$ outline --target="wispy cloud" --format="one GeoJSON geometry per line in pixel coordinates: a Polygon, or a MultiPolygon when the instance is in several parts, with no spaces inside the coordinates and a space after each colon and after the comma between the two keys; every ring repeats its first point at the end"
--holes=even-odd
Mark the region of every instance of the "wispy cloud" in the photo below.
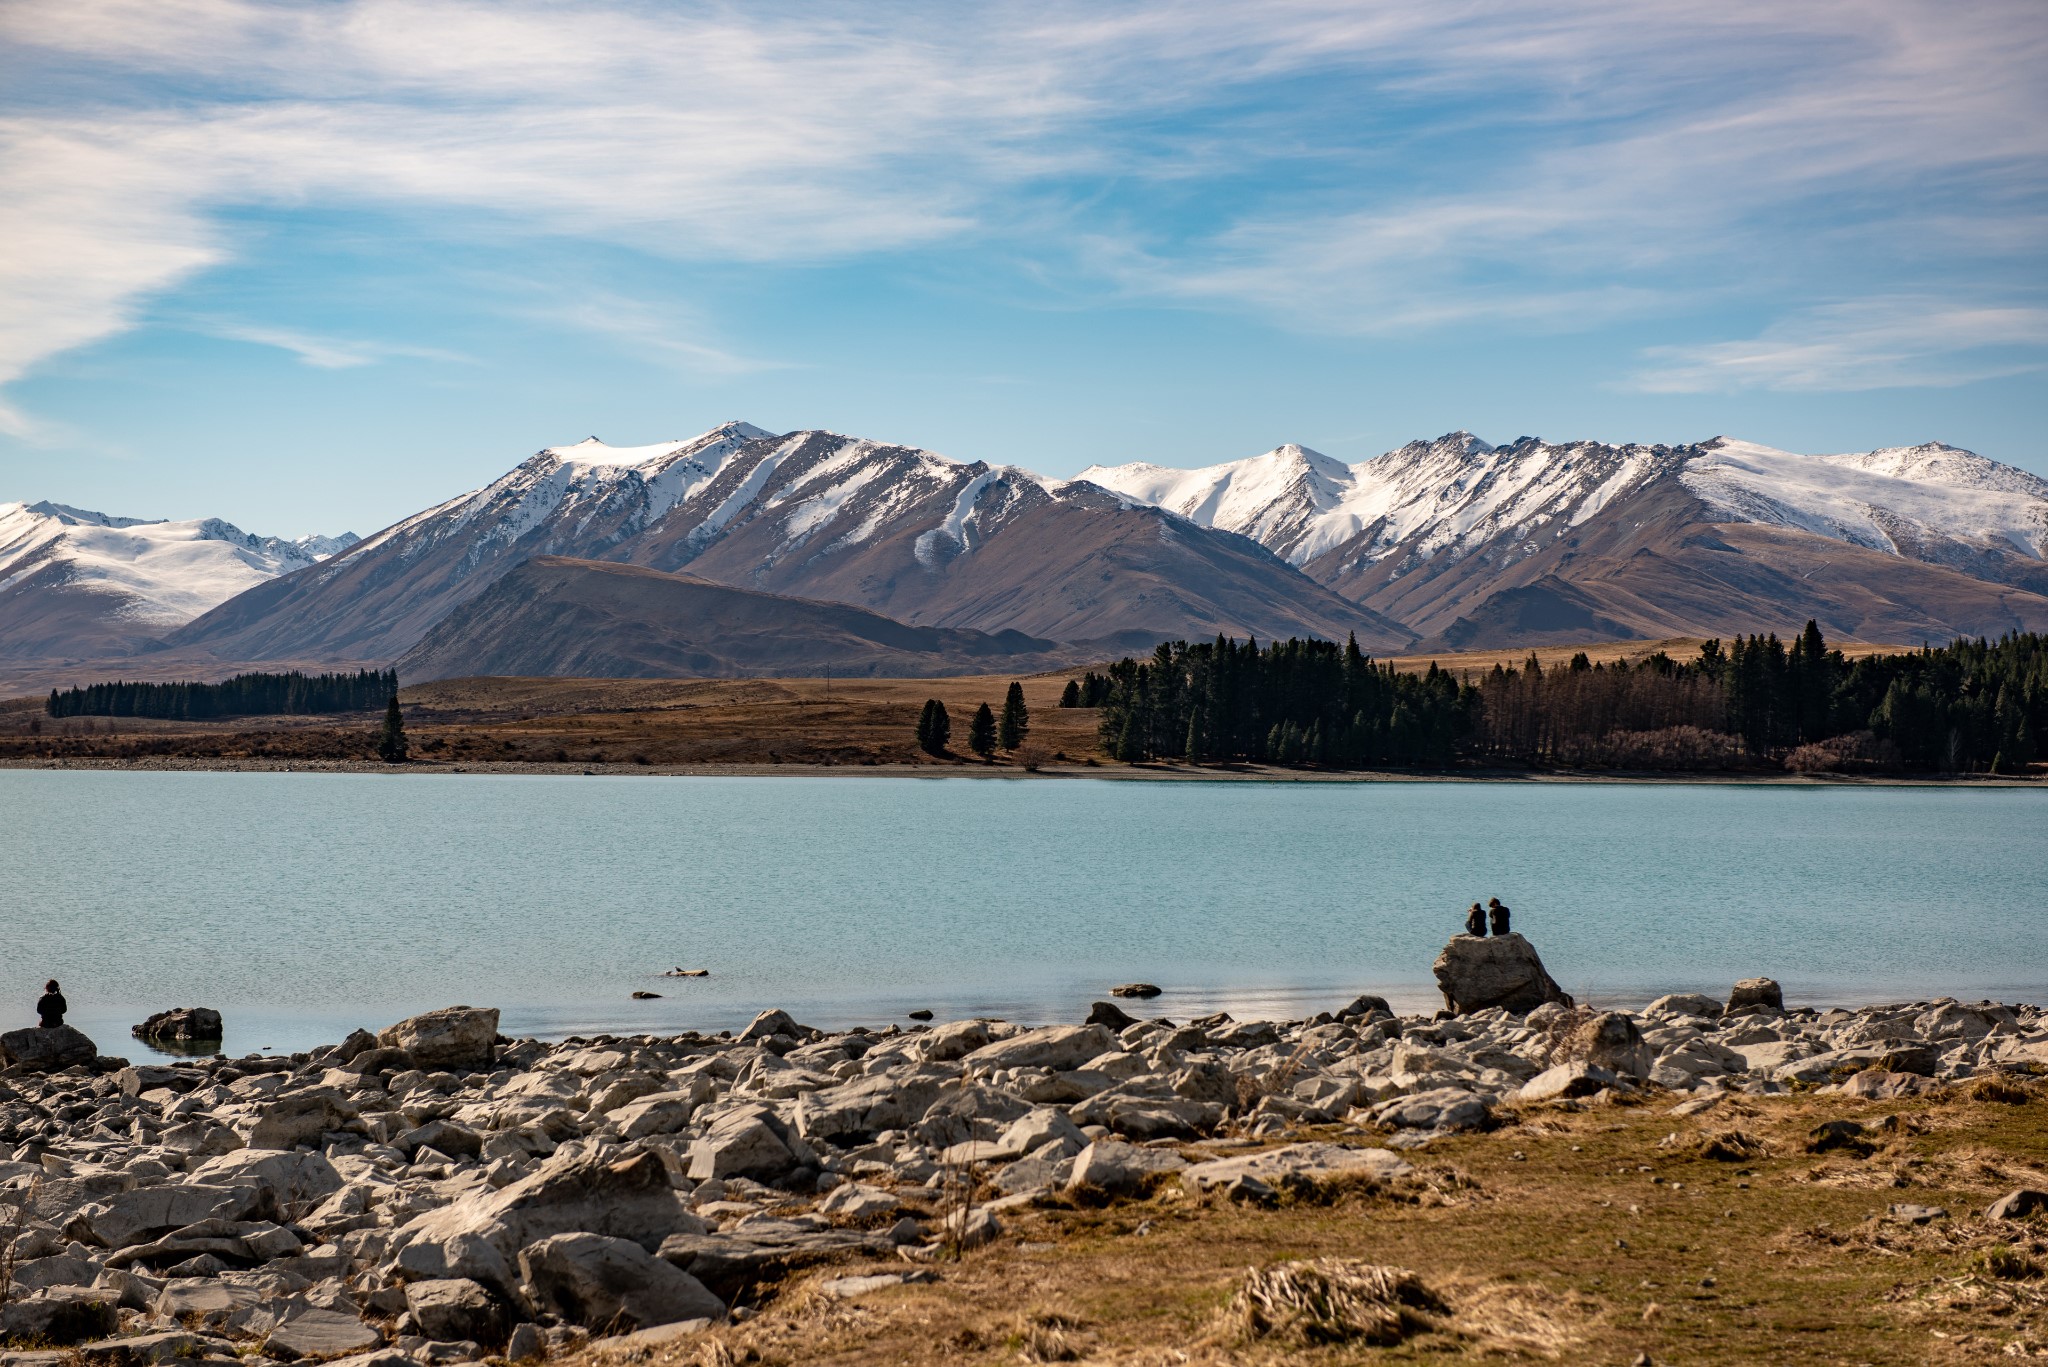
{"type": "MultiPolygon", "coordinates": [[[[285,7],[249,0],[72,0],[64,5],[0,4],[0,83],[13,92],[0,127],[0,386],[46,357],[131,327],[141,303],[229,256],[216,216],[234,207],[362,206],[607,243],[689,260],[806,263],[988,240],[1080,293],[1254,312],[1309,331],[1379,332],[1463,326],[1573,327],[1751,287],[1809,306],[1815,278],[1841,298],[1843,272],[1909,279],[1932,260],[2010,274],[2036,266],[2048,184],[2048,13],[2034,0],[1935,8],[1910,0],[1751,0],[1645,8],[1634,0],[1274,0],[1255,6],[1203,0],[971,8],[915,3],[822,14],[815,7],[368,0],[285,7]],[[1103,186],[1123,187],[1115,216],[1090,210],[1103,186]]],[[[672,322],[593,305],[563,315],[712,373],[760,368],[672,322]]],[[[377,352],[266,329],[313,365],[361,364],[377,352]]]]}
{"type": "Polygon", "coordinates": [[[1998,377],[2048,369],[2048,307],[1957,306],[1924,299],[1881,299],[1825,306],[1770,326],[1755,338],[1648,350],[1649,366],[1632,378],[1628,387],[1650,393],[1702,393],[1760,389],[1784,391],[1859,391],[1896,387],[1950,387],[1998,377]]]}
{"type": "Polygon", "coordinates": [[[698,376],[733,377],[792,368],[787,362],[746,356],[719,344],[712,329],[702,319],[673,308],[658,308],[605,291],[584,291],[528,311],[536,320],[610,338],[628,353],[698,376]]]}
{"type": "Polygon", "coordinates": [[[445,362],[469,362],[471,358],[447,350],[403,343],[324,336],[294,329],[224,320],[194,319],[185,322],[186,328],[209,336],[279,349],[293,354],[306,365],[321,369],[345,369],[372,365],[389,359],[418,359],[445,362]]]}

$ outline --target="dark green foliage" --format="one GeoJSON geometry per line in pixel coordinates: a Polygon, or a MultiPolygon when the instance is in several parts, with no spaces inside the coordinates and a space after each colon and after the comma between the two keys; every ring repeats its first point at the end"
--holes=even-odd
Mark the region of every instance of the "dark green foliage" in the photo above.
{"type": "Polygon", "coordinates": [[[978,707],[971,720],[968,738],[969,749],[985,759],[992,755],[997,743],[997,724],[994,712],[985,701],[978,707]]]}
{"type": "Polygon", "coordinates": [[[395,693],[399,682],[392,671],[362,671],[309,676],[299,672],[242,674],[220,684],[188,683],[102,683],[51,694],[45,706],[49,716],[124,716],[187,720],[234,716],[370,711],[395,693]]]}
{"type": "Polygon", "coordinates": [[[1849,660],[1828,646],[1814,622],[1788,645],[1773,634],[1707,641],[1695,661],[1681,665],[1661,653],[1636,663],[1581,667],[1576,658],[1567,672],[1545,674],[1532,658],[1521,670],[1495,669],[1481,681],[1481,718],[1471,748],[1476,753],[1531,762],[1613,764],[1617,737],[1631,737],[1634,750],[1660,736],[1684,751],[1682,734],[1731,734],[1752,759],[1779,760],[1802,748],[1855,737],[1870,763],[1944,772],[2019,771],[2038,757],[2038,738],[2048,718],[2048,636],[2011,634],[1994,643],[1960,640],[1944,648],[1849,660]]]}
{"type": "Polygon", "coordinates": [[[379,739],[378,752],[380,759],[387,763],[403,763],[408,759],[409,747],[398,697],[394,693],[389,699],[379,739]]]}
{"type": "Polygon", "coordinates": [[[1458,742],[1471,728],[1479,694],[1433,666],[1423,675],[1401,675],[1361,654],[1354,640],[1344,647],[1320,640],[1291,640],[1261,649],[1251,640],[1240,643],[1220,637],[1213,643],[1163,643],[1146,663],[1127,658],[1109,667],[1099,732],[1113,758],[1129,763],[1145,760],[1251,761],[1353,767],[1450,763],[1458,742]]]}
{"type": "Polygon", "coordinates": [[[1015,751],[1021,746],[1029,731],[1029,715],[1020,683],[1013,681],[1008,688],[997,728],[997,743],[1004,751],[1015,751]]]}
{"type": "Polygon", "coordinates": [[[942,702],[936,698],[927,700],[923,707],[917,726],[917,740],[920,748],[931,755],[937,756],[945,754],[950,739],[951,729],[950,718],[942,702]]]}
{"type": "Polygon", "coordinates": [[[1112,687],[1111,678],[1092,671],[1086,671],[1079,681],[1069,681],[1058,706],[1064,707],[1098,708],[1103,705],[1112,687]]]}
{"type": "Polygon", "coordinates": [[[1148,660],[1125,659],[1075,685],[1082,706],[1100,706],[1100,743],[1118,761],[1263,762],[1343,768],[1450,764],[1461,758],[1608,768],[1691,769],[1769,765],[1821,771],[1842,764],[1955,772],[2021,773],[2039,757],[2048,719],[2048,636],[2018,634],[1848,662],[1812,622],[1788,644],[1771,634],[1704,643],[1696,660],[1682,664],[1661,652],[1633,663],[1594,664],[1582,651],[1562,669],[1544,670],[1532,654],[1519,669],[1499,667],[1468,682],[1432,666],[1423,674],[1397,674],[1347,646],[1297,639],[1261,649],[1252,641],[1161,645],[1148,660]]]}

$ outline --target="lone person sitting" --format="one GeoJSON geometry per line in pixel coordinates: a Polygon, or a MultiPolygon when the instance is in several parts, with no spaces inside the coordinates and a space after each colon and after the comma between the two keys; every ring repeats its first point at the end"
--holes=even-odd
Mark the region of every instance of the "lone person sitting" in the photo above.
{"type": "Polygon", "coordinates": [[[1497,937],[1509,935],[1511,910],[1496,898],[1489,898],[1488,909],[1490,913],[1492,934],[1497,937]]]}
{"type": "Polygon", "coordinates": [[[38,1001],[36,1007],[42,1029],[56,1029],[64,1026],[64,1016],[69,1006],[59,990],[59,983],[54,979],[46,982],[44,994],[38,1001]]]}
{"type": "Polygon", "coordinates": [[[1468,911],[1465,922],[1465,934],[1483,938],[1487,932],[1486,914],[1480,903],[1475,901],[1468,911]]]}

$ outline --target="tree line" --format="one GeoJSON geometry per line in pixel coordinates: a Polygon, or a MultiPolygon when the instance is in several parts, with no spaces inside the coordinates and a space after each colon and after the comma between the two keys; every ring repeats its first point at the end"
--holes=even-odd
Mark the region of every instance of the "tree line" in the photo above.
{"type": "Polygon", "coordinates": [[[1401,674],[1348,645],[1323,641],[1166,643],[1147,660],[1128,658],[1068,682],[1060,706],[1100,708],[1100,743],[1117,760],[1243,761],[1335,767],[1440,766],[1464,760],[1606,768],[1705,769],[1771,766],[1816,770],[1906,768],[1942,772],[2017,772],[2041,756],[2048,705],[2048,636],[2021,634],[1849,661],[1811,623],[1788,643],[1771,634],[1705,641],[1696,658],[1682,662],[1662,652],[1633,663],[1593,664],[1582,651],[1562,667],[1545,670],[1533,652],[1523,664],[1457,678],[1433,664],[1422,674],[1401,674]]]}
{"type": "MultiPolygon", "coordinates": [[[[1020,683],[1012,681],[1009,685],[1000,716],[983,701],[969,720],[968,748],[985,760],[991,758],[997,749],[1014,752],[1023,746],[1030,727],[1029,713],[1020,683]]],[[[922,707],[915,736],[920,749],[936,757],[947,754],[953,728],[950,716],[942,700],[931,698],[922,707]]]]}
{"type": "Polygon", "coordinates": [[[1241,643],[1220,636],[1212,643],[1163,642],[1146,662],[1128,657],[1068,685],[1061,705],[1100,707],[1100,743],[1117,760],[1249,761],[1353,767],[1450,763],[1473,727],[1479,710],[1478,690],[1432,665],[1425,674],[1402,674],[1362,653],[1354,638],[1343,647],[1329,641],[1292,639],[1262,648],[1251,638],[1241,643]]]}
{"type": "Polygon", "coordinates": [[[51,692],[45,708],[51,717],[112,716],[193,720],[219,717],[368,711],[384,706],[398,691],[395,671],[366,671],[309,675],[299,672],[241,674],[219,684],[110,682],[51,692]]]}

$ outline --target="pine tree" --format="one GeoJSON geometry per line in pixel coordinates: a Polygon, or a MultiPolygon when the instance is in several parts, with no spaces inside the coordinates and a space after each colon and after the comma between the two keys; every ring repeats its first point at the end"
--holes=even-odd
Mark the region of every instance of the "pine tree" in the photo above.
{"type": "Polygon", "coordinates": [[[378,755],[384,762],[393,764],[404,763],[408,758],[409,748],[398,698],[394,693],[389,700],[378,745],[378,755]]]}
{"type": "Polygon", "coordinates": [[[1063,709],[1073,709],[1081,706],[1081,689],[1078,681],[1069,679],[1059,699],[1058,706],[1063,709]]]}
{"type": "Polygon", "coordinates": [[[920,748],[934,756],[944,755],[950,740],[950,718],[942,702],[936,698],[927,700],[918,724],[917,738],[920,748]]]}
{"type": "Polygon", "coordinates": [[[1013,682],[1009,685],[998,726],[998,743],[1005,751],[1015,751],[1021,746],[1029,731],[1029,716],[1020,682],[1013,682]]]}
{"type": "Polygon", "coordinates": [[[985,759],[989,758],[995,749],[997,728],[995,714],[985,701],[978,707],[971,720],[968,740],[969,748],[976,754],[985,759]]]}

